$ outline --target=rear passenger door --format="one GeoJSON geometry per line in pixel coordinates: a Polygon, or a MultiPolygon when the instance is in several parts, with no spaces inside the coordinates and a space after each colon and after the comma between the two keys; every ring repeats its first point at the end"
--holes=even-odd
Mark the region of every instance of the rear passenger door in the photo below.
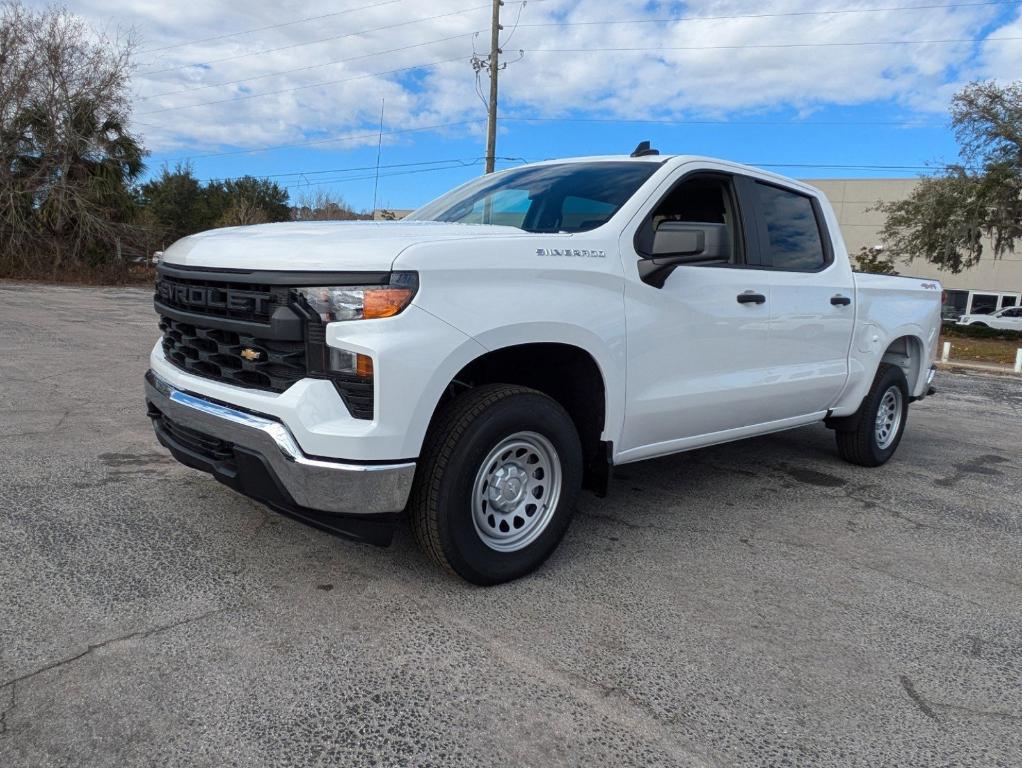
{"type": "Polygon", "coordinates": [[[835,258],[835,243],[830,236],[823,208],[815,197],[802,191],[758,180],[742,188],[748,200],[743,200],[743,208],[755,210],[760,261],[767,268],[770,293],[769,339],[775,383],[771,397],[776,419],[791,418],[824,411],[831,406],[844,386],[848,373],[848,354],[855,318],[853,275],[847,258],[835,258]]]}

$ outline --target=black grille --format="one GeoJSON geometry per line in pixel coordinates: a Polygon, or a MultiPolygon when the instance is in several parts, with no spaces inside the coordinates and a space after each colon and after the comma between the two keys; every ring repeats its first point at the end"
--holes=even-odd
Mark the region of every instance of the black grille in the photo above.
{"type": "Polygon", "coordinates": [[[374,414],[374,392],[373,381],[353,376],[347,376],[335,373],[331,376],[337,389],[350,413],[354,418],[368,420],[372,419],[374,414]]]}
{"type": "Polygon", "coordinates": [[[159,324],[163,334],[163,348],[168,359],[179,367],[192,374],[240,386],[282,392],[307,374],[305,341],[284,341],[263,339],[226,330],[200,326],[175,320],[164,316],[159,324]]]}
{"type": "Polygon", "coordinates": [[[277,307],[288,305],[289,289],[284,286],[224,282],[220,280],[209,280],[173,277],[161,273],[156,282],[155,300],[164,306],[182,311],[241,321],[267,323],[277,307]]]}
{"type": "Polygon", "coordinates": [[[235,273],[159,266],[154,300],[163,334],[162,344],[167,360],[188,373],[242,387],[281,392],[303,377],[324,378],[331,380],[353,418],[371,420],[374,416],[373,377],[346,376],[330,369],[324,326],[314,312],[292,293],[292,286],[328,284],[351,285],[368,283],[386,285],[391,276],[386,273],[336,273],[270,272],[235,273]]]}

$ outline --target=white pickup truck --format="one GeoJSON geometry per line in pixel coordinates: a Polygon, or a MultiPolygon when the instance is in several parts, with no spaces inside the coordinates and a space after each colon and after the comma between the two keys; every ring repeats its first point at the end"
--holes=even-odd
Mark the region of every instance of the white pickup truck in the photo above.
{"type": "Polygon", "coordinates": [[[819,422],[835,429],[839,454],[856,465],[877,466],[891,458],[905,430],[908,404],[931,393],[933,354],[940,326],[941,286],[934,281],[853,273],[833,211],[820,191],[796,181],[730,162],[691,156],[662,156],[642,145],[630,156],[581,158],[528,165],[475,179],[397,222],[289,223],[214,230],[182,239],[164,252],[154,297],[163,336],[153,349],[144,391],[157,436],[177,459],[276,509],[327,530],[384,545],[404,512],[420,545],[436,563],[476,584],[494,584],[519,577],[540,566],[565,533],[582,487],[605,494],[613,466],[819,422]]]}

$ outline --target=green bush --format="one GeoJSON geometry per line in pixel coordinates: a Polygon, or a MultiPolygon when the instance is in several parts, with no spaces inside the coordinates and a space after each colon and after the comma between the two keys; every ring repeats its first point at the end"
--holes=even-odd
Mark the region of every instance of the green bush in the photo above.
{"type": "Polygon", "coordinates": [[[997,339],[1011,341],[1022,341],[1022,331],[1006,330],[971,325],[967,326],[959,326],[953,321],[942,321],[942,333],[945,338],[972,338],[997,339]]]}

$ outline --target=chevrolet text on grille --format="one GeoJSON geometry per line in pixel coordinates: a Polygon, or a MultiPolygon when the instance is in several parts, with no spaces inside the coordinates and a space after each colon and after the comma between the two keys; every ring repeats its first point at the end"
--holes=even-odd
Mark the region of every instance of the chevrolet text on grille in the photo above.
{"type": "Polygon", "coordinates": [[[157,293],[163,299],[184,306],[199,308],[223,309],[253,312],[257,314],[268,314],[270,310],[270,297],[263,292],[244,291],[236,289],[186,285],[160,281],[157,286],[157,293]]]}

